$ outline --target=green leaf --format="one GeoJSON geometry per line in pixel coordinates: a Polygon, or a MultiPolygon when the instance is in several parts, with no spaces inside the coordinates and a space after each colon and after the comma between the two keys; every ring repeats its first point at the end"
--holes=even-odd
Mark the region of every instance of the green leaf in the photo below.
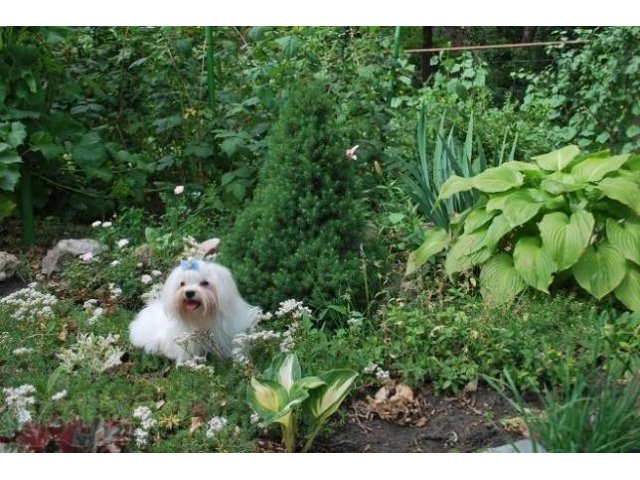
{"type": "Polygon", "coordinates": [[[107,156],[107,151],[102,140],[97,132],[91,132],[84,135],[79,143],[74,146],[72,150],[72,155],[74,160],[85,172],[88,178],[98,178],[105,181],[109,181],[113,176],[109,168],[105,163],[107,156]]]}
{"type": "Polygon", "coordinates": [[[466,217],[464,221],[464,233],[470,233],[485,225],[487,223],[492,220],[496,213],[494,212],[487,211],[487,209],[480,207],[472,210],[466,217]]]}
{"type": "Polygon", "coordinates": [[[480,283],[482,296],[489,304],[498,305],[503,304],[511,300],[526,287],[526,283],[514,267],[513,260],[507,253],[501,252],[489,259],[482,267],[480,275],[480,283]]]}
{"type": "Polygon", "coordinates": [[[488,193],[502,192],[521,185],[524,180],[524,176],[518,171],[503,165],[499,167],[489,168],[480,174],[470,179],[471,185],[478,190],[488,193]]]}
{"type": "Polygon", "coordinates": [[[451,175],[442,185],[440,189],[438,197],[438,201],[449,198],[454,195],[463,191],[469,190],[473,188],[471,181],[471,179],[455,175],[451,175]]]}
{"type": "Polygon", "coordinates": [[[23,144],[25,139],[26,139],[27,133],[25,125],[20,122],[11,122],[11,129],[7,137],[7,142],[11,147],[15,148],[23,144]]]}
{"type": "Polygon", "coordinates": [[[503,166],[514,169],[521,172],[530,173],[540,173],[541,171],[540,167],[536,164],[531,162],[526,162],[518,161],[510,161],[503,164],[503,166]]]}
{"type": "Polygon", "coordinates": [[[12,167],[7,167],[0,163],[0,190],[13,191],[19,180],[21,175],[19,169],[12,167]]]}
{"type": "Polygon", "coordinates": [[[573,267],[572,271],[579,285],[599,300],[607,294],[614,290],[622,281],[625,276],[626,271],[625,260],[623,256],[615,246],[609,243],[604,243],[596,247],[589,247],[573,267]]]}
{"type": "Polygon", "coordinates": [[[532,196],[527,191],[522,190],[511,193],[505,200],[503,210],[506,219],[512,229],[525,223],[535,216],[540,210],[543,204],[536,202],[532,196]]]}
{"type": "Polygon", "coordinates": [[[549,253],[558,266],[558,271],[564,270],[572,266],[581,256],[589,243],[595,222],[593,215],[589,212],[583,210],[575,213],[569,217],[561,212],[554,212],[545,215],[538,225],[544,249],[549,253]]]}
{"type": "Polygon", "coordinates": [[[541,246],[541,242],[538,238],[530,237],[523,237],[515,245],[513,256],[514,264],[516,270],[527,284],[537,289],[548,293],[548,288],[553,280],[553,275],[557,270],[557,266],[548,252],[541,246]]]}
{"type": "Polygon", "coordinates": [[[533,159],[542,169],[550,171],[561,171],[580,153],[580,149],[574,145],[570,145],[540,156],[533,157],[533,159]]]}
{"type": "Polygon", "coordinates": [[[313,419],[315,424],[320,425],[326,421],[338,408],[349,392],[349,390],[358,375],[355,371],[347,369],[337,369],[320,374],[319,377],[325,384],[309,392],[309,399],[303,406],[304,411],[313,419]]]}
{"type": "Polygon", "coordinates": [[[640,186],[632,180],[620,177],[608,177],[601,180],[597,187],[599,189],[608,197],[630,207],[636,214],[640,215],[640,186]]]}
{"type": "Polygon", "coordinates": [[[567,192],[576,191],[585,188],[586,185],[577,181],[575,177],[571,174],[562,172],[554,172],[542,180],[541,185],[544,190],[554,195],[560,195],[567,192]]]}
{"type": "Polygon", "coordinates": [[[4,194],[0,192],[0,220],[4,219],[10,215],[14,209],[16,205],[13,201],[4,194]]]}
{"type": "Polygon", "coordinates": [[[640,225],[627,222],[624,226],[609,218],[606,221],[606,235],[609,242],[617,247],[626,259],[640,265],[640,225]]]}
{"type": "Polygon", "coordinates": [[[486,248],[486,241],[487,229],[472,233],[461,235],[450,248],[445,261],[445,270],[450,277],[455,273],[472,267],[472,266],[480,264],[487,260],[492,255],[486,248]]]}
{"type": "Polygon", "coordinates": [[[620,284],[615,288],[614,293],[617,299],[625,305],[629,309],[633,311],[640,311],[640,268],[636,265],[631,264],[627,262],[627,268],[625,276],[620,284]]]}
{"type": "Polygon", "coordinates": [[[630,155],[626,154],[627,155],[619,155],[606,158],[590,157],[578,163],[571,169],[571,173],[577,182],[596,182],[601,180],[609,173],[617,170],[628,160],[630,155]]]}
{"type": "Polygon", "coordinates": [[[487,230],[487,234],[485,239],[486,247],[491,252],[497,245],[503,237],[511,231],[511,227],[509,223],[504,214],[502,214],[495,217],[490,225],[487,230]]]}
{"type": "Polygon", "coordinates": [[[427,262],[429,258],[443,250],[449,244],[450,238],[446,231],[442,229],[434,229],[426,232],[424,240],[421,246],[416,250],[410,253],[407,264],[405,275],[410,275],[414,273],[423,265],[427,262]]]}

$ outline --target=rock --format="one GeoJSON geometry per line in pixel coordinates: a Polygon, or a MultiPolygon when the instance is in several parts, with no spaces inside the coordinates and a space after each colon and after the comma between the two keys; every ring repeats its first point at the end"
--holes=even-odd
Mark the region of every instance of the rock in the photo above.
{"type": "Polygon", "coordinates": [[[19,259],[15,256],[9,253],[0,250],[0,281],[3,281],[9,278],[13,277],[20,263],[19,259]]]}
{"type": "Polygon", "coordinates": [[[527,439],[517,441],[513,444],[507,444],[494,448],[488,450],[489,453],[545,453],[546,451],[541,444],[536,442],[535,445],[532,441],[527,439]]]}
{"type": "Polygon", "coordinates": [[[53,272],[61,269],[61,263],[64,258],[70,255],[76,257],[83,254],[91,253],[95,256],[107,249],[105,245],[93,239],[67,239],[59,241],[53,249],[49,250],[42,262],[42,266],[41,270],[44,275],[50,276],[53,272]]]}

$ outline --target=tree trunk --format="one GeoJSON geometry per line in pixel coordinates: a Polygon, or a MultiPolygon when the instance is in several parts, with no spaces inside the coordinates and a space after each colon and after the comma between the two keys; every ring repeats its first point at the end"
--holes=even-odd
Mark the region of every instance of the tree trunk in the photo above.
{"type": "MultiPolygon", "coordinates": [[[[426,82],[428,78],[431,74],[431,68],[430,64],[431,52],[423,52],[421,55],[421,73],[422,83],[426,82]]],[[[423,26],[422,29],[423,37],[422,48],[433,48],[433,26],[423,26]]]]}

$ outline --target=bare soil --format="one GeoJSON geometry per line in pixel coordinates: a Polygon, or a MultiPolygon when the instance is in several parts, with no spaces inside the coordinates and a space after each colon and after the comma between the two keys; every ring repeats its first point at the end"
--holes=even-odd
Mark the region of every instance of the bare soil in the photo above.
{"type": "Polygon", "coordinates": [[[414,404],[420,407],[410,415],[415,421],[408,422],[406,416],[399,416],[395,420],[383,419],[369,408],[370,403],[362,400],[353,401],[350,406],[346,424],[339,429],[328,438],[319,438],[313,447],[316,452],[349,452],[353,453],[366,452],[388,453],[395,452],[474,452],[516,441],[525,437],[525,430],[513,409],[503,397],[485,387],[481,387],[468,398],[433,395],[427,391],[417,394],[414,404]]]}

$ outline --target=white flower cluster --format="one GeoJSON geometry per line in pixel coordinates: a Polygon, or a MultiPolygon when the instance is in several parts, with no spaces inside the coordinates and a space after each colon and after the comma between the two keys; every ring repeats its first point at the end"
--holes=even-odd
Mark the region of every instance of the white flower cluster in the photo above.
{"type": "Polygon", "coordinates": [[[83,305],[85,312],[91,316],[87,319],[87,324],[92,325],[96,323],[99,318],[103,315],[104,311],[103,307],[97,307],[98,301],[97,299],[88,299],[83,305]]]}
{"type": "Polygon", "coordinates": [[[157,424],[157,420],[153,419],[151,410],[145,406],[137,406],[133,412],[133,417],[140,419],[141,426],[134,431],[134,435],[136,443],[139,447],[143,446],[147,444],[150,430],[157,424]]]}
{"type": "Polygon", "coordinates": [[[368,362],[370,363],[363,369],[363,373],[368,374],[374,374],[378,380],[382,382],[386,382],[390,380],[390,376],[389,372],[384,370],[376,364],[372,362],[368,362]]]}
{"type": "Polygon", "coordinates": [[[250,362],[250,351],[257,345],[267,343],[273,339],[281,339],[283,334],[281,333],[270,330],[252,330],[246,333],[240,333],[235,336],[232,341],[232,355],[233,361],[242,365],[248,365],[250,362]]]}
{"type": "Polygon", "coordinates": [[[150,286],[150,290],[142,294],[140,297],[146,304],[148,304],[157,299],[160,298],[161,292],[163,287],[163,283],[156,283],[150,286]]]}
{"type": "Polygon", "coordinates": [[[16,291],[0,300],[0,307],[8,307],[14,311],[9,316],[16,320],[25,320],[29,321],[38,320],[49,320],[54,318],[53,306],[58,303],[58,299],[53,295],[41,292],[37,290],[37,283],[30,283],[26,288],[16,291]]]}
{"type": "Polygon", "coordinates": [[[114,284],[116,283],[110,283],[108,284],[109,296],[110,300],[114,301],[118,299],[122,294],[122,289],[119,287],[114,284]]]}
{"type": "MultiPolygon", "coordinates": [[[[250,351],[258,345],[267,343],[275,339],[280,341],[279,346],[280,351],[285,352],[291,351],[295,345],[295,335],[300,325],[298,321],[301,317],[311,315],[311,310],[300,301],[292,299],[280,303],[279,308],[274,315],[280,318],[289,316],[293,319],[284,332],[276,332],[272,330],[252,330],[246,333],[237,334],[232,341],[232,357],[234,362],[247,366],[250,362],[250,351]]],[[[258,322],[271,320],[274,316],[271,312],[261,313],[258,314],[258,322]]]]}
{"type": "Polygon", "coordinates": [[[182,348],[193,357],[197,358],[199,352],[216,351],[216,346],[213,340],[213,331],[209,329],[205,330],[200,329],[185,333],[182,334],[175,339],[175,343],[182,348]]]}
{"type": "Polygon", "coordinates": [[[206,359],[205,357],[195,356],[191,359],[177,364],[178,367],[184,367],[190,370],[198,372],[203,371],[207,373],[212,376],[215,372],[214,367],[204,363],[206,359]]]}
{"type": "Polygon", "coordinates": [[[63,349],[57,356],[61,361],[61,365],[65,371],[72,373],[76,367],[87,369],[93,372],[101,373],[122,363],[120,359],[124,353],[124,350],[118,347],[119,335],[109,333],[106,337],[90,333],[79,335],[76,343],[69,349],[63,349]]]}
{"type": "Polygon", "coordinates": [[[29,384],[25,384],[15,388],[3,388],[3,393],[5,397],[5,403],[9,410],[13,412],[20,427],[32,420],[32,414],[27,408],[28,405],[33,405],[35,402],[35,398],[31,395],[36,393],[36,390],[34,386],[29,384]]]}
{"type": "Polygon", "coordinates": [[[21,347],[13,350],[12,354],[16,356],[19,356],[28,354],[33,352],[34,350],[33,348],[25,347],[21,347]]]}
{"type": "Polygon", "coordinates": [[[257,412],[253,411],[250,416],[250,424],[253,425],[259,425],[259,424],[261,420],[261,416],[257,412]]]}
{"type": "Polygon", "coordinates": [[[94,228],[100,227],[101,226],[104,228],[109,228],[112,226],[112,222],[107,221],[103,222],[99,221],[95,221],[90,225],[94,228]]]}
{"type": "Polygon", "coordinates": [[[188,236],[183,238],[184,246],[181,258],[194,258],[198,257],[199,253],[199,242],[192,236],[188,236]]]}
{"type": "Polygon", "coordinates": [[[217,416],[213,416],[207,425],[206,437],[213,438],[216,434],[226,426],[228,422],[225,417],[217,416]]]}
{"type": "Polygon", "coordinates": [[[67,395],[67,390],[62,390],[52,395],[51,400],[56,401],[58,401],[64,399],[67,395]]]}
{"type": "Polygon", "coordinates": [[[290,299],[280,303],[279,308],[275,313],[276,317],[280,318],[286,315],[291,315],[295,319],[299,319],[305,316],[310,316],[312,312],[308,307],[304,306],[303,301],[298,301],[294,299],[290,299]]]}

